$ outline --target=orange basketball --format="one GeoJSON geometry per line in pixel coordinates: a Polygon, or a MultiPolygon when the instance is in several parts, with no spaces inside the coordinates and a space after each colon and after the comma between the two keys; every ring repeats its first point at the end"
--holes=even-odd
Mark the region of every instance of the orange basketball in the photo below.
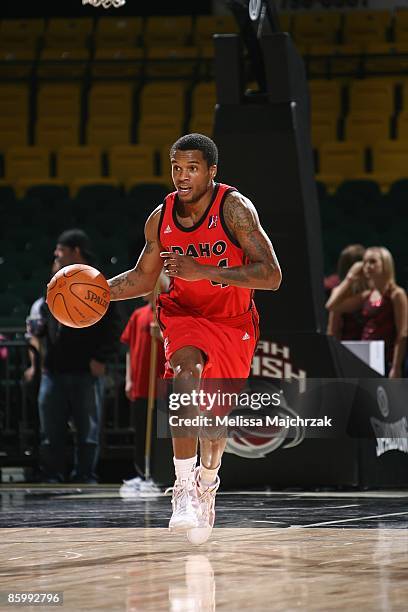
{"type": "Polygon", "coordinates": [[[110,301],[110,291],[106,279],[98,270],[88,265],[80,264],[66,266],[57,272],[47,286],[47,304],[55,318],[64,325],[75,328],[81,328],[90,326],[100,320],[106,312],[110,301]]]}

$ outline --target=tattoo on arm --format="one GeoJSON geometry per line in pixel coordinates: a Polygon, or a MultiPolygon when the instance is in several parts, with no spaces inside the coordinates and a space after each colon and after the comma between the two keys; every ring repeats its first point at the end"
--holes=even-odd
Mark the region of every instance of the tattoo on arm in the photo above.
{"type": "Polygon", "coordinates": [[[243,250],[247,261],[245,265],[219,270],[223,280],[228,281],[239,286],[247,286],[257,288],[262,288],[267,284],[272,275],[280,275],[280,269],[271,242],[260,225],[257,213],[251,202],[238,193],[234,192],[227,196],[224,206],[224,218],[228,228],[243,250]]]}
{"type": "Polygon", "coordinates": [[[118,297],[126,293],[127,289],[135,287],[137,284],[138,278],[141,274],[141,270],[136,269],[132,271],[127,271],[115,277],[109,281],[109,285],[111,289],[115,287],[115,295],[118,297]],[[131,274],[134,278],[133,277],[133,281],[130,276],[131,274]]]}
{"type": "Polygon", "coordinates": [[[149,254],[153,252],[154,248],[154,241],[150,240],[146,240],[146,242],[144,250],[144,254],[149,254]]]}

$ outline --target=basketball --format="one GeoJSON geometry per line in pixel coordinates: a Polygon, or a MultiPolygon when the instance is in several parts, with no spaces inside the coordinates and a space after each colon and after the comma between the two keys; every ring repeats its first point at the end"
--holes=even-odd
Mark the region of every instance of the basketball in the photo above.
{"type": "Polygon", "coordinates": [[[47,303],[53,315],[60,323],[73,328],[82,328],[91,326],[100,320],[106,312],[110,301],[110,291],[106,279],[99,271],[91,266],[82,264],[67,265],[57,272],[47,286],[47,303]]]}

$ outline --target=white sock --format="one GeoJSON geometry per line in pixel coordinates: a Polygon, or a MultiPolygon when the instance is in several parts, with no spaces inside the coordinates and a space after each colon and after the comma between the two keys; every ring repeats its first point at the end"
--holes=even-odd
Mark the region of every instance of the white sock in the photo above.
{"type": "Polygon", "coordinates": [[[200,469],[199,473],[201,482],[206,488],[214,484],[216,480],[218,472],[220,468],[221,464],[219,464],[216,468],[212,469],[207,468],[200,462],[200,469]]]}
{"type": "Polygon", "coordinates": [[[173,458],[175,469],[177,482],[193,480],[197,459],[197,455],[187,459],[181,459],[173,458]]]}

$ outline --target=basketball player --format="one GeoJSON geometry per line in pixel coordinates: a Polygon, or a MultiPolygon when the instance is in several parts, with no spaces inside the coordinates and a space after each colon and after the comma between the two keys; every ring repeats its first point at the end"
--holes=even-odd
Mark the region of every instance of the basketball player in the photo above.
{"type": "MultiPolygon", "coordinates": [[[[215,182],[218,158],[217,147],[211,139],[199,134],[188,134],[176,141],[170,151],[173,181],[176,189],[152,212],[145,225],[146,244],[135,267],[109,280],[112,301],[133,298],[151,293],[164,264],[164,271],[171,280],[169,292],[159,296],[157,304],[157,314],[164,338],[166,365],[165,377],[173,377],[175,383],[190,389],[199,387],[201,378],[247,379],[258,336],[258,316],[253,300],[254,289],[278,290],[281,280],[281,272],[272,244],[261,226],[254,205],[233,187],[215,182]]],[[[214,522],[215,495],[220,483],[218,473],[227,438],[200,437],[200,466],[196,468],[198,439],[196,435],[172,435],[176,478],[173,490],[173,512],[169,526],[170,531],[185,531],[190,542],[197,544],[205,542],[210,536],[214,522]]]]}

